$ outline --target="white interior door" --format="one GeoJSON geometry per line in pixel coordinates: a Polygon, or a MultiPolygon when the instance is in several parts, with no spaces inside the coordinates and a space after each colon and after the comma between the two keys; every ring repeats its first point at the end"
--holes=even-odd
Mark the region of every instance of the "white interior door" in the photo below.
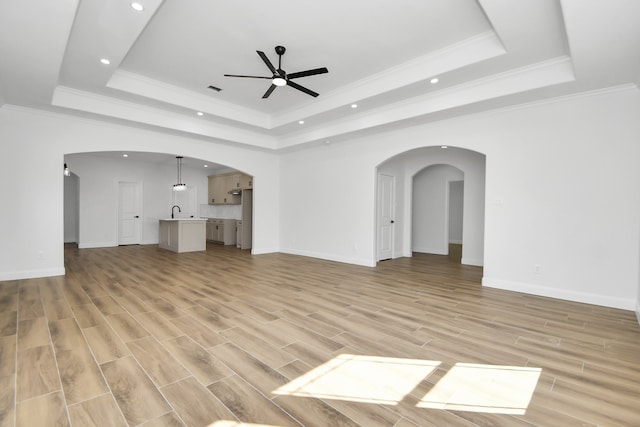
{"type": "Polygon", "coordinates": [[[393,213],[394,215],[394,199],[395,177],[379,173],[378,178],[378,196],[377,235],[377,260],[383,260],[392,258],[393,254],[394,224],[393,213]]]}
{"type": "Polygon", "coordinates": [[[118,245],[140,244],[141,238],[141,197],[140,184],[136,182],[119,182],[119,201],[118,224],[118,245]]]}

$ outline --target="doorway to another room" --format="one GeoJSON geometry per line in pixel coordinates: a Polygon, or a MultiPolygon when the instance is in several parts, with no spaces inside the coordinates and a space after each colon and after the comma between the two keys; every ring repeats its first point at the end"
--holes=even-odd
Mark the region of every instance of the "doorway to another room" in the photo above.
{"type": "Polygon", "coordinates": [[[377,166],[376,215],[376,257],[380,261],[381,244],[385,241],[381,225],[382,211],[388,201],[383,194],[390,192],[395,196],[392,202],[393,225],[390,250],[393,258],[402,257],[412,257],[414,252],[447,256],[464,265],[484,266],[485,170],[486,156],[471,150],[444,145],[413,149],[397,155],[377,166]],[[380,181],[383,175],[392,177],[393,189],[384,191],[380,181]]]}

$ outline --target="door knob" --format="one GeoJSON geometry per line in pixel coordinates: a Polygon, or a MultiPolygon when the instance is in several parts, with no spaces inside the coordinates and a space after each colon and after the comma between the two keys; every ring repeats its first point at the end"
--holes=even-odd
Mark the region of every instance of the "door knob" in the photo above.
{"type": "Polygon", "coordinates": [[[396,222],[393,220],[390,221],[391,225],[392,224],[396,222]]]}
{"type": "Polygon", "coordinates": [[[137,215],[135,216],[133,217],[135,218],[139,218],[139,216],[137,215]]]}

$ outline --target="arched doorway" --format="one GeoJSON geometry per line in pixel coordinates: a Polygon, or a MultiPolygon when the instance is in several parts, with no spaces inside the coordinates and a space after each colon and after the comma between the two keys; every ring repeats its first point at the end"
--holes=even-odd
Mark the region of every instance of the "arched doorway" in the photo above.
{"type": "MultiPolygon", "coordinates": [[[[158,244],[158,220],[171,217],[175,204],[181,208],[174,213],[180,218],[217,218],[228,220],[229,230],[234,230],[238,220],[252,222],[252,212],[246,213],[246,203],[236,204],[208,204],[209,175],[230,174],[238,171],[214,162],[185,156],[182,165],[182,178],[187,187],[187,191],[179,192],[172,191],[176,180],[176,154],[128,151],[105,151],[65,154],[65,160],[72,172],[83,184],[77,188],[76,203],[78,207],[74,220],[67,209],[67,194],[65,190],[65,222],[75,221],[77,229],[75,241],[80,249],[117,246],[123,244],[158,244]],[[141,230],[139,239],[134,242],[123,241],[120,232],[123,228],[120,219],[122,185],[135,184],[140,206],[135,217],[141,230]]],[[[252,239],[252,233],[247,233],[247,240],[252,239]]],[[[252,240],[244,246],[251,247],[252,240]]],[[[235,240],[228,244],[236,244],[235,240]]],[[[253,194],[253,190],[247,192],[253,194]]]]}
{"type": "MultiPolygon", "coordinates": [[[[447,165],[462,172],[464,179],[462,243],[463,249],[461,259],[462,264],[482,266],[484,261],[484,218],[485,196],[485,155],[474,151],[455,147],[432,146],[414,149],[395,156],[380,164],[377,169],[377,173],[394,177],[394,221],[392,257],[411,257],[413,252],[413,209],[415,202],[413,189],[415,176],[430,166],[437,165],[447,165]]],[[[379,212],[382,199],[378,187],[376,203],[379,212]]],[[[441,227],[442,241],[444,242],[445,229],[441,227]]],[[[377,225],[381,218],[377,215],[377,225]]],[[[375,233],[379,233],[379,225],[375,233]]]]}

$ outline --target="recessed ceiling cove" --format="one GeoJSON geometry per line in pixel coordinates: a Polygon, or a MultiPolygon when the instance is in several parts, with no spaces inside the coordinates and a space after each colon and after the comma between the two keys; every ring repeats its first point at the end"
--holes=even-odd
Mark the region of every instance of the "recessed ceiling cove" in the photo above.
{"type": "Polygon", "coordinates": [[[444,0],[350,1],[238,0],[140,0],[142,8],[134,9],[129,1],[70,0],[62,7],[52,7],[48,0],[9,3],[0,12],[0,38],[11,42],[6,59],[0,63],[0,102],[49,110],[136,126],[149,126],[235,144],[275,150],[362,135],[383,129],[417,125],[484,111],[575,94],[637,84],[640,77],[637,47],[640,43],[640,2],[617,0],[609,2],[586,2],[582,0],[444,0]],[[257,51],[264,52],[275,67],[279,59],[273,48],[277,46],[286,46],[282,68],[288,73],[327,69],[327,73],[307,73],[303,79],[289,79],[309,91],[286,87],[270,90],[273,74],[257,51]],[[225,77],[225,74],[265,76],[259,79],[225,77]]]}

